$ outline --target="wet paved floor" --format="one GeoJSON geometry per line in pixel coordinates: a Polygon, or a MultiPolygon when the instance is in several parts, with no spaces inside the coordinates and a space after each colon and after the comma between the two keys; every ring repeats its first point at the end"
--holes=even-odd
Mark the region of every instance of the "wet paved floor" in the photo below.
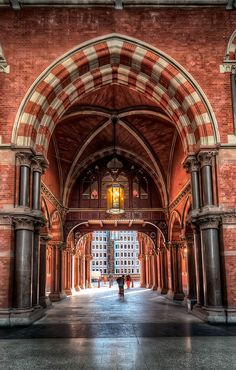
{"type": "Polygon", "coordinates": [[[131,369],[135,370],[142,369],[218,369],[236,370],[236,326],[208,325],[187,312],[181,305],[166,301],[163,297],[150,290],[137,288],[126,290],[124,302],[118,298],[116,286],[111,289],[106,287],[99,289],[93,289],[82,291],[75,296],[54,304],[45,317],[30,327],[20,328],[0,328],[0,369],[106,369],[131,369]]]}

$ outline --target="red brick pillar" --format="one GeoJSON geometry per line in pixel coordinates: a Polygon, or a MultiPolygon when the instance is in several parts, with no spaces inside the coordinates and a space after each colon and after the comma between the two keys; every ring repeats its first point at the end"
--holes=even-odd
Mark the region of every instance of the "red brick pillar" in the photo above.
{"type": "Polygon", "coordinates": [[[157,290],[157,262],[156,255],[155,253],[151,256],[152,260],[152,271],[153,281],[152,288],[153,290],[157,290]]]}
{"type": "Polygon", "coordinates": [[[87,256],[85,257],[86,259],[86,276],[87,288],[91,288],[91,268],[90,264],[91,260],[91,256],[87,256]]]}
{"type": "Polygon", "coordinates": [[[145,287],[146,285],[146,281],[145,264],[145,256],[139,256],[140,266],[140,287],[145,287]]]}
{"type": "Polygon", "coordinates": [[[195,265],[194,252],[194,248],[193,239],[191,238],[187,238],[186,242],[187,248],[187,299],[188,307],[190,310],[197,301],[196,294],[196,276],[195,265]]]}
{"type": "Polygon", "coordinates": [[[51,301],[57,301],[61,299],[61,256],[62,252],[59,244],[54,244],[53,247],[53,260],[52,279],[52,290],[49,296],[51,301]]]}
{"type": "Polygon", "coordinates": [[[149,288],[150,279],[149,276],[149,256],[147,255],[145,255],[145,264],[146,280],[146,288],[149,288]]]}
{"type": "Polygon", "coordinates": [[[85,277],[86,271],[85,260],[85,256],[82,256],[81,261],[82,266],[81,271],[81,288],[84,289],[85,289],[86,279],[86,275],[85,277]]]}
{"type": "Polygon", "coordinates": [[[172,243],[170,248],[171,252],[172,272],[172,277],[173,275],[172,282],[173,286],[172,297],[175,300],[182,300],[184,299],[184,295],[182,287],[182,260],[181,249],[181,245],[177,243],[172,243]]]}
{"type": "Polygon", "coordinates": [[[160,275],[160,291],[158,288],[158,292],[162,294],[167,294],[168,290],[168,277],[167,258],[166,251],[164,248],[160,248],[160,252],[159,253],[160,257],[159,261],[160,275]]]}

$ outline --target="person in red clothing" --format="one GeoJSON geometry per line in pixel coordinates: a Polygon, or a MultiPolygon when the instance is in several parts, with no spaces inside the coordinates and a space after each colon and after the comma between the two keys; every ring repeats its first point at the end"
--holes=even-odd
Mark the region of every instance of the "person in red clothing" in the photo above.
{"type": "Polygon", "coordinates": [[[130,288],[131,278],[130,274],[129,276],[128,274],[126,277],[126,283],[128,290],[130,288]]]}

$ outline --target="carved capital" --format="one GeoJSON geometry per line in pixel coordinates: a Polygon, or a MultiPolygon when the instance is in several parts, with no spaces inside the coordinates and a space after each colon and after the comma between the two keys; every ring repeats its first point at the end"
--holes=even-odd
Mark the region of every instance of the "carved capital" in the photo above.
{"type": "Polygon", "coordinates": [[[16,158],[20,166],[24,166],[31,167],[32,157],[32,153],[26,152],[19,152],[17,153],[16,154],[16,158]]]}
{"type": "Polygon", "coordinates": [[[195,156],[193,155],[189,156],[188,156],[185,161],[183,165],[187,173],[195,172],[199,171],[200,167],[199,162],[195,156]]]}
{"type": "Polygon", "coordinates": [[[30,218],[32,217],[23,216],[19,216],[17,217],[12,217],[12,220],[15,227],[15,230],[25,230],[34,231],[34,219],[30,218]]]}
{"type": "Polygon", "coordinates": [[[36,156],[32,158],[32,171],[43,173],[45,172],[45,171],[48,167],[48,162],[43,158],[45,157],[40,156],[36,156]]]}
{"type": "Polygon", "coordinates": [[[218,229],[221,221],[221,217],[217,216],[208,216],[200,218],[199,217],[198,223],[199,221],[200,230],[211,229],[218,229]]]}
{"type": "Polygon", "coordinates": [[[207,151],[203,151],[199,152],[198,157],[198,159],[200,163],[201,167],[208,166],[212,166],[212,158],[218,153],[214,150],[205,150],[207,151]]]}

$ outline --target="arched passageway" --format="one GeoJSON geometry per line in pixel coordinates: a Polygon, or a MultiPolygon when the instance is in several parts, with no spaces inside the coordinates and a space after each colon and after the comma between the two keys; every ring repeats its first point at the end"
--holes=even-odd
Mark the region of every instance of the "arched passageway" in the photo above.
{"type": "MultiPolygon", "coordinates": [[[[12,233],[4,236],[9,239],[14,235],[15,245],[15,267],[9,280],[15,276],[14,294],[15,302],[11,301],[11,292],[6,290],[6,303],[23,313],[23,320],[29,323],[40,316],[40,303],[46,306],[46,290],[50,291],[49,297],[54,301],[90,284],[91,236],[86,235],[95,227],[128,228],[139,231],[141,275],[141,286],[152,288],[174,300],[186,301],[190,310],[197,301],[195,312],[207,320],[226,322],[227,299],[223,306],[220,265],[219,232],[220,210],[217,206],[216,187],[214,180],[216,168],[215,159],[219,137],[217,125],[212,109],[202,90],[184,68],[162,52],[138,40],[114,34],[90,41],[68,52],[45,70],[31,87],[19,109],[12,134],[12,143],[20,150],[11,154],[16,157],[16,190],[14,215],[11,214],[12,233]],[[110,216],[106,211],[106,189],[114,180],[110,164],[115,157],[120,164],[114,179],[124,187],[124,213],[110,216]],[[116,122],[116,135],[112,128],[116,122]],[[39,202],[42,194],[44,202],[39,202]]],[[[20,323],[16,317],[11,323],[20,323]]]]}

